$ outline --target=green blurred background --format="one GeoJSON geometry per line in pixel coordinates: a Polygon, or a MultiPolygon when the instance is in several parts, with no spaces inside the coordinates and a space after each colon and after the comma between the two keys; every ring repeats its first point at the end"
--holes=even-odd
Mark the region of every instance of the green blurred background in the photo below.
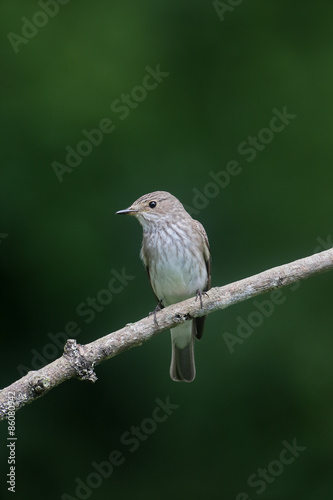
{"type": "MultiPolygon", "coordinates": [[[[139,255],[142,228],[133,220],[113,216],[149,190],[167,190],[177,196],[207,228],[213,259],[213,286],[222,285],[332,246],[332,190],[333,78],[332,1],[232,1],[224,14],[209,1],[71,1],[63,5],[49,3],[49,19],[35,0],[1,1],[2,64],[2,152],[0,244],[2,302],[1,388],[19,378],[18,365],[33,368],[33,355],[47,352],[50,360],[61,355],[61,348],[45,348],[70,320],[77,323],[81,331],[76,340],[85,344],[147,315],[156,306],[139,255]],[[75,149],[84,138],[82,130],[94,130],[105,117],[113,121],[114,128],[73,170],[57,177],[52,162],[65,163],[67,145],[75,149]],[[113,271],[123,271],[134,278],[89,322],[77,313],[77,306],[106,287],[113,271]],[[140,88],[148,69],[158,67],[168,75],[145,96],[140,88]],[[10,32],[22,37],[23,17],[43,24],[31,38],[13,44],[7,37],[10,32]],[[211,172],[221,176],[231,159],[239,163],[239,171],[224,188],[212,183],[211,172]],[[294,116],[281,132],[266,131],[276,110],[285,108],[294,116]],[[132,91],[136,99],[125,119],[109,106],[132,91]],[[244,152],[250,136],[261,137],[254,160],[244,152]]],[[[332,272],[304,281],[297,290],[283,289],[284,301],[231,353],[223,337],[226,332],[236,335],[240,319],[247,322],[258,309],[253,300],[209,316],[203,340],[196,344],[197,380],[192,384],[175,384],[169,379],[170,341],[168,332],[97,367],[98,383],[92,384],[70,380],[16,414],[17,436],[16,499],[74,498],[199,499],[331,499],[333,495],[333,399],[332,272]],[[132,452],[121,441],[122,434],[152,417],[158,399],[168,399],[179,407],[132,452]],[[75,496],[76,478],[85,479],[95,470],[91,464],[107,460],[111,450],[119,450],[126,461],[97,487],[75,496]],[[294,442],[307,449],[281,471],[275,466],[285,441],[294,442]],[[248,485],[248,477],[269,466],[279,473],[261,488],[248,485]]],[[[1,426],[1,496],[7,499],[7,423],[1,426]]]]}

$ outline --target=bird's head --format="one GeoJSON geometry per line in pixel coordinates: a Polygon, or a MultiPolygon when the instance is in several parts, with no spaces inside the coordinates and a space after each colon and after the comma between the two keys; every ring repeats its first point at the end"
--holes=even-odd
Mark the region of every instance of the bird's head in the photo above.
{"type": "Polygon", "coordinates": [[[116,214],[134,215],[143,226],[147,226],[158,223],[165,222],[170,217],[174,217],[178,215],[187,214],[183,206],[178,199],[169,193],[164,191],[157,191],[144,195],[135,201],[131,206],[126,209],[116,212],[116,214]]]}

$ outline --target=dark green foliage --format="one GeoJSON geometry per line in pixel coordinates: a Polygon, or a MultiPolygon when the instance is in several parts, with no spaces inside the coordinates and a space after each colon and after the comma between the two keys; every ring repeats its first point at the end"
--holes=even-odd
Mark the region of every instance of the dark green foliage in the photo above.
{"type": "MultiPolygon", "coordinates": [[[[54,15],[36,15],[44,10],[36,1],[3,1],[1,6],[2,58],[2,151],[0,211],[1,313],[1,388],[29,370],[57,358],[68,335],[84,344],[145,316],[156,304],[139,257],[141,230],[136,222],[113,215],[146,192],[165,189],[179,198],[207,230],[212,250],[212,286],[221,285],[332,246],[332,135],[333,75],[332,2],[230,1],[222,22],[212,1],[75,2],[48,4],[54,15]],[[9,32],[21,37],[23,28],[30,39],[6,38],[9,32]],[[42,24],[36,31],[21,18],[42,24]]],[[[79,494],[98,500],[122,498],[149,499],[255,499],[263,485],[251,486],[246,481],[261,468],[277,473],[260,494],[260,499],[331,499],[333,494],[333,416],[332,395],[333,363],[332,272],[285,290],[277,302],[262,303],[269,295],[208,316],[203,340],[196,343],[197,378],[193,384],[174,384],[169,378],[170,346],[169,332],[96,368],[97,384],[69,381],[16,415],[16,500],[76,498],[75,488],[90,476],[92,494],[82,486],[79,494]],[[307,447],[280,473],[276,463],[286,443],[307,447]],[[240,324],[245,335],[229,352],[224,333],[236,335],[240,324]],[[170,413],[155,408],[168,398],[177,408],[170,413]]],[[[7,423],[1,423],[1,452],[4,458],[0,486],[3,498],[9,498],[5,480],[7,423]]]]}

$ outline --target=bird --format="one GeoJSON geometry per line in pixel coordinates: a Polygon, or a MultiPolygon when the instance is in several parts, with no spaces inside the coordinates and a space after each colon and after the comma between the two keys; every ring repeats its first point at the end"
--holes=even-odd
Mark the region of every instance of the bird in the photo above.
{"type": "MultiPolygon", "coordinates": [[[[151,286],[158,302],[154,314],[160,309],[195,296],[199,298],[202,306],[202,297],[211,287],[211,258],[208,239],[205,229],[200,222],[192,218],[178,199],[167,191],[156,191],[144,195],[139,198],[126,209],[117,211],[116,214],[131,215],[135,217],[141,225],[143,230],[143,236],[140,256],[146,269],[151,286]]],[[[196,373],[194,353],[194,338],[201,339],[203,332],[205,315],[188,321],[171,329],[171,340],[172,350],[170,370],[170,376],[173,381],[191,382],[195,379],[196,373]]]]}

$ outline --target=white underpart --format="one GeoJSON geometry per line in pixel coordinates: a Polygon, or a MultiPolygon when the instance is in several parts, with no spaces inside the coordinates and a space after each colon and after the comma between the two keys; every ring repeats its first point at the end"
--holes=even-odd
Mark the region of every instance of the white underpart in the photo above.
{"type": "Polygon", "coordinates": [[[182,301],[195,295],[198,290],[202,291],[205,287],[207,280],[207,272],[203,254],[201,249],[190,248],[184,244],[184,238],[186,238],[186,229],[177,223],[175,232],[171,226],[164,226],[163,231],[159,231],[154,238],[153,244],[155,245],[154,258],[150,260],[150,264],[149,269],[152,286],[157,297],[161,300],[165,306],[182,301]]]}
{"type": "Polygon", "coordinates": [[[177,327],[170,330],[171,332],[171,338],[172,340],[178,348],[182,349],[188,345],[191,339],[192,333],[192,321],[188,321],[178,326],[177,327]]]}
{"type": "MultiPolygon", "coordinates": [[[[158,229],[152,221],[148,225],[145,220],[141,220],[146,238],[146,249],[148,261],[146,263],[143,253],[141,256],[148,267],[152,287],[157,298],[166,306],[185,300],[196,295],[197,291],[203,291],[207,283],[207,270],[203,250],[204,245],[201,234],[193,231],[190,221],[179,220],[173,225],[164,221],[158,221],[158,229]],[[190,246],[183,242],[190,238],[191,242],[190,246]]],[[[176,346],[182,349],[190,343],[192,334],[192,322],[187,322],[171,330],[171,337],[176,346]]]]}

